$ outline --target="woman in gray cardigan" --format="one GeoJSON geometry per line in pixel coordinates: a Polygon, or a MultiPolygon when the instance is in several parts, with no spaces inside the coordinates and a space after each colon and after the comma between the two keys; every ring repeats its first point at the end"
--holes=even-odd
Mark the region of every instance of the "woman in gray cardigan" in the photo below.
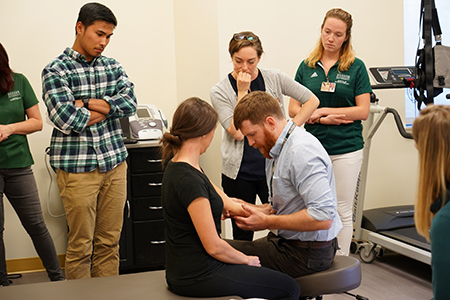
{"type": "MultiPolygon", "coordinates": [[[[257,66],[263,53],[262,43],[258,36],[251,32],[241,32],[233,35],[229,45],[229,51],[233,64],[233,71],[224,79],[212,87],[210,95],[213,106],[219,115],[219,120],[225,131],[221,147],[222,157],[222,186],[226,194],[231,197],[235,197],[254,204],[258,195],[262,203],[268,203],[268,191],[265,172],[265,159],[258,149],[251,147],[242,133],[235,128],[232,120],[234,109],[239,101],[248,93],[252,91],[264,91],[270,94],[279,101],[283,112],[285,113],[283,95],[288,96],[302,103],[302,108],[293,120],[298,126],[303,125],[310,117],[319,104],[319,100],[308,89],[296,82],[292,78],[278,70],[272,69],[258,69],[257,66]]],[[[237,227],[233,220],[233,238],[239,240],[253,240],[253,232],[245,231],[237,227]]]]}

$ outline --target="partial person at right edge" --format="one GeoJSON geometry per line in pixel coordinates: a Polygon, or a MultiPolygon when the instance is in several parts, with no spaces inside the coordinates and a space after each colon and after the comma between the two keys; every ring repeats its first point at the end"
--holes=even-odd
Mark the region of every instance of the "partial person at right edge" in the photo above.
{"type": "Polygon", "coordinates": [[[265,213],[252,204],[244,203],[243,207],[249,216],[233,216],[241,229],[255,231],[267,229],[271,230],[266,237],[253,241],[243,241],[227,240],[234,248],[248,255],[259,256],[262,266],[283,272],[294,277],[298,277],[328,269],[334,260],[337,244],[336,236],[343,226],[338,214],[332,162],[324,148],[316,138],[294,123],[285,119],[278,102],[268,93],[257,91],[245,96],[237,105],[233,117],[235,126],[247,137],[251,146],[259,149],[266,159],[266,173],[273,209],[276,213],[265,213]]]}
{"type": "MultiPolygon", "coordinates": [[[[338,212],[343,224],[343,228],[338,236],[339,248],[337,255],[348,255],[353,235],[353,224],[352,213],[355,190],[363,158],[363,151],[364,143],[362,133],[362,120],[366,120],[369,114],[371,86],[367,71],[363,62],[354,55],[351,42],[352,16],[347,12],[341,9],[331,9],[326,14],[321,27],[321,36],[316,47],[300,65],[295,76],[295,80],[310,89],[320,99],[320,105],[305,125],[305,129],[319,139],[332,160],[336,184],[338,212]]],[[[289,106],[289,116],[294,116],[304,108],[300,103],[291,98],[289,106]]]]}
{"type": "MultiPolygon", "coordinates": [[[[233,71],[228,76],[212,87],[210,94],[212,104],[219,115],[219,120],[225,131],[221,145],[222,163],[222,186],[225,193],[231,197],[236,197],[254,205],[257,195],[262,203],[268,203],[268,191],[264,167],[265,159],[258,150],[251,147],[246,137],[233,126],[233,111],[239,101],[251,91],[263,91],[267,92],[277,99],[284,113],[284,95],[291,97],[302,104],[303,108],[294,118],[294,122],[299,126],[303,125],[310,117],[319,104],[317,97],[306,88],[278,69],[259,69],[258,65],[264,52],[261,39],[251,31],[243,31],[233,35],[230,41],[228,50],[233,64],[233,71]]],[[[232,219],[233,235],[234,240],[253,240],[253,232],[240,229],[232,219]]]]}
{"type": "MultiPolygon", "coordinates": [[[[162,140],[163,164],[168,161],[162,184],[162,202],[165,225],[167,263],[166,268],[166,281],[171,290],[177,294],[192,297],[204,297],[239,296],[244,298],[287,299],[297,300],[300,294],[300,287],[293,278],[285,274],[262,267],[258,257],[246,255],[234,249],[220,237],[221,217],[224,209],[234,214],[246,214],[241,205],[233,201],[211,182],[199,164],[200,155],[206,152],[214,136],[218,118],[217,114],[208,103],[194,96],[182,102],[174,113],[172,126],[169,132],[164,133],[162,140]]],[[[271,209],[269,205],[265,205],[263,209],[270,213],[271,209]]]]}
{"type": "Polygon", "coordinates": [[[419,177],[417,198],[415,206],[415,221],[417,232],[431,242],[431,263],[434,300],[450,300],[450,290],[448,285],[450,276],[450,243],[449,239],[450,235],[450,185],[450,107],[441,105],[429,105],[420,111],[420,115],[413,122],[412,132],[416,147],[419,153],[419,177]]]}

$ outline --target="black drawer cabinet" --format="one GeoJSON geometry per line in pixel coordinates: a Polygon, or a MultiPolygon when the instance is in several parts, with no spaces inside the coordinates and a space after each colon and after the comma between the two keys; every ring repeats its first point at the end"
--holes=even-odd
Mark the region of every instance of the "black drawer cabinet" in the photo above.
{"type": "Polygon", "coordinates": [[[163,220],[153,220],[149,221],[143,221],[133,222],[135,232],[134,236],[135,240],[134,247],[135,245],[135,261],[136,265],[149,266],[159,266],[165,264],[165,251],[164,228],[164,224],[163,220]]]}
{"type": "Polygon", "coordinates": [[[156,196],[161,196],[161,189],[163,173],[159,171],[158,173],[148,174],[131,174],[131,192],[133,199],[141,197],[156,196]]]}
{"type": "Polygon", "coordinates": [[[133,146],[133,148],[128,147],[128,156],[127,161],[128,165],[127,182],[127,202],[124,212],[124,220],[120,244],[120,269],[121,273],[136,270],[163,268],[165,264],[165,248],[164,225],[161,201],[161,189],[163,174],[160,155],[158,146],[148,147],[137,147],[133,146]]]}

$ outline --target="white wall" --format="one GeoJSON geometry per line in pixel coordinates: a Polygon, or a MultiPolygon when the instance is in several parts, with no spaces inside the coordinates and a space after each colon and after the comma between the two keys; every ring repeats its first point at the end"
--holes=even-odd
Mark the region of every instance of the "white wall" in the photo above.
{"type": "MultiPolygon", "coordinates": [[[[176,71],[175,66],[174,10],[172,1],[132,1],[109,0],[101,2],[112,9],[118,21],[118,25],[104,55],[116,58],[124,67],[134,85],[139,103],[154,103],[165,112],[170,122],[172,113],[177,105],[176,71]]],[[[80,7],[89,1],[67,1],[45,0],[41,1],[27,0],[2,1],[0,8],[0,41],[7,50],[13,70],[25,74],[31,83],[38,98],[42,99],[40,74],[44,66],[62,53],[65,48],[73,45],[75,34],[74,28],[80,7]]],[[[50,181],[44,162],[44,149],[49,146],[51,130],[49,125],[44,124],[44,131],[29,135],[29,141],[35,162],[34,169],[46,222],[55,243],[58,255],[66,252],[66,224],[64,218],[54,219],[47,213],[48,192],[50,181]]],[[[31,257],[37,256],[30,239],[24,230],[9,203],[5,200],[5,242],[8,259],[31,257]]],[[[53,214],[60,214],[63,210],[56,181],[54,182],[51,197],[51,206],[53,214]]],[[[44,116],[46,112],[45,105],[41,102],[39,108],[44,116]]]]}
{"type": "MultiPolygon", "coordinates": [[[[294,77],[298,66],[316,44],[320,33],[320,28],[324,15],[330,8],[339,7],[348,11],[352,14],[354,22],[352,36],[356,55],[364,61],[367,67],[390,66],[403,66],[403,3],[399,1],[358,1],[354,0],[324,1],[298,1],[294,0],[266,1],[253,0],[249,1],[219,1],[220,69],[221,79],[232,70],[231,60],[227,51],[229,41],[233,33],[249,29],[260,37],[265,53],[260,63],[260,67],[277,68],[294,77]]],[[[391,205],[412,204],[415,197],[415,187],[417,168],[417,154],[412,141],[403,139],[398,133],[393,118],[389,115],[373,139],[370,158],[365,208],[373,208],[391,205]]],[[[375,90],[376,94],[380,100],[380,105],[395,108],[404,116],[403,90],[375,90]]],[[[418,17],[418,13],[410,18],[418,17]]]]}
{"type": "MultiPolygon", "coordinates": [[[[354,18],[353,39],[357,56],[364,60],[367,66],[403,65],[403,7],[401,1],[382,0],[378,1],[336,0],[313,1],[281,0],[147,0],[105,0],[101,2],[113,9],[119,23],[111,41],[104,54],[120,61],[136,86],[138,102],[155,104],[164,111],[169,121],[178,103],[190,96],[196,96],[209,101],[209,89],[233,69],[227,50],[229,41],[233,33],[244,30],[251,30],[261,37],[265,52],[260,67],[278,68],[293,77],[300,62],[314,46],[319,36],[319,29],[325,12],[332,7],[341,7],[351,12],[354,18]]],[[[43,67],[67,47],[73,44],[75,23],[79,9],[87,1],[25,0],[2,1],[0,12],[0,40],[8,51],[12,68],[28,77],[37,95],[41,98],[40,73],[43,67]]],[[[412,142],[402,139],[396,131],[392,118],[388,117],[373,140],[366,199],[366,208],[413,203],[417,170],[417,156],[412,142]]],[[[50,180],[44,162],[44,150],[48,146],[51,132],[50,128],[46,123],[42,132],[30,135],[29,140],[35,160],[34,170],[38,184],[45,219],[57,247],[58,254],[65,253],[66,237],[65,220],[52,218],[46,210],[50,180]]],[[[5,203],[6,209],[5,242],[7,249],[7,259],[37,256],[29,239],[9,204],[5,203]]],[[[212,146],[202,158],[202,166],[215,183],[220,186],[220,152],[221,130],[217,130],[212,146]]],[[[403,114],[403,91],[376,91],[382,105],[394,107],[403,114]]],[[[62,209],[55,184],[52,191],[51,205],[53,213],[61,213],[62,209]]],[[[41,103],[41,113],[45,113],[45,106],[41,103]]]]}

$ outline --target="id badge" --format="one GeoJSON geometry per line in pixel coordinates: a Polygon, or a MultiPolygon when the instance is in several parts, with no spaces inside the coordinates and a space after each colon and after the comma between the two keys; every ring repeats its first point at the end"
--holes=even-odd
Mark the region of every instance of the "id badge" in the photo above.
{"type": "Polygon", "coordinates": [[[336,83],[331,83],[327,81],[328,82],[322,82],[321,89],[322,92],[327,92],[334,93],[335,91],[336,83]]]}

